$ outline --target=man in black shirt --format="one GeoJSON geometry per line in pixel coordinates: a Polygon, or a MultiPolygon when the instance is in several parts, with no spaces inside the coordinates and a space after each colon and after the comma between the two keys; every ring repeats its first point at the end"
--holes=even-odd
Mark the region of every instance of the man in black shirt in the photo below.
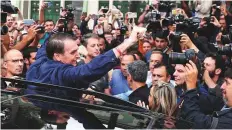
{"type": "Polygon", "coordinates": [[[129,101],[135,103],[136,105],[139,100],[145,102],[146,105],[148,105],[148,98],[150,93],[150,89],[148,87],[145,82],[146,82],[148,68],[145,62],[138,60],[139,61],[135,61],[129,64],[128,65],[127,70],[128,68],[128,74],[127,79],[128,83],[131,88],[133,92],[129,95],[129,101]]]}

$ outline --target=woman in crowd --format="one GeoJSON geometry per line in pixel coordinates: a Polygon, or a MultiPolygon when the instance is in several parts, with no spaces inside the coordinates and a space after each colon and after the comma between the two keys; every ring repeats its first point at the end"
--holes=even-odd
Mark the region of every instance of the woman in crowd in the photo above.
{"type": "Polygon", "coordinates": [[[154,83],[153,86],[150,91],[149,100],[148,98],[149,104],[149,106],[145,106],[144,103],[145,102],[140,102],[140,101],[137,103],[139,106],[146,107],[146,108],[151,110],[152,111],[162,113],[168,116],[174,116],[174,112],[176,108],[177,102],[177,98],[176,93],[174,88],[167,83],[162,81],[158,81],[155,85],[154,83]]]}

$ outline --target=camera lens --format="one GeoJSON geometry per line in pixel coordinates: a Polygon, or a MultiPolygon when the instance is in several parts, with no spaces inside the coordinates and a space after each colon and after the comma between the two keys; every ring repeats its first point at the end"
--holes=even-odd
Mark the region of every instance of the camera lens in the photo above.
{"type": "Polygon", "coordinates": [[[172,64],[186,64],[187,63],[187,59],[184,53],[171,52],[169,55],[169,63],[172,64]]]}

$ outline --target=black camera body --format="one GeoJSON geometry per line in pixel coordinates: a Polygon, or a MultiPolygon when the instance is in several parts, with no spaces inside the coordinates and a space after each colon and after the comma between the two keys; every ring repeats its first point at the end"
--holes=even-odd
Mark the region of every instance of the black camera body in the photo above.
{"type": "Polygon", "coordinates": [[[189,62],[189,60],[195,61],[194,60],[196,57],[195,51],[192,49],[187,49],[184,53],[172,52],[169,54],[169,63],[172,64],[185,64],[189,62]]]}
{"type": "Polygon", "coordinates": [[[64,18],[67,20],[73,20],[74,18],[74,14],[72,12],[75,10],[72,8],[68,8],[70,9],[66,9],[68,10],[66,16],[64,18]]]}
{"type": "Polygon", "coordinates": [[[207,22],[204,24],[204,27],[208,27],[209,25],[213,25],[210,23],[215,21],[214,20],[211,16],[209,17],[204,17],[203,20],[207,22]]]}
{"type": "Polygon", "coordinates": [[[168,1],[160,1],[159,5],[158,6],[158,10],[161,12],[168,12],[169,11],[176,6],[175,1],[174,2],[168,1]]]}
{"type": "Polygon", "coordinates": [[[175,16],[174,19],[175,22],[184,22],[185,18],[184,15],[180,14],[179,14],[175,16]]]}
{"type": "Polygon", "coordinates": [[[43,26],[37,26],[36,29],[38,29],[38,33],[45,33],[45,27],[43,26]]]}
{"type": "Polygon", "coordinates": [[[1,9],[4,13],[5,12],[13,14],[16,14],[18,10],[18,8],[13,6],[11,3],[11,0],[2,0],[1,3],[1,9]]]}
{"type": "Polygon", "coordinates": [[[227,44],[231,42],[232,42],[232,25],[230,25],[229,28],[229,34],[225,35],[223,35],[221,36],[221,40],[223,44],[227,44]]]}
{"type": "Polygon", "coordinates": [[[151,10],[151,12],[149,13],[151,13],[148,20],[150,22],[154,22],[161,19],[161,17],[160,12],[159,12],[156,10],[151,10]]]}
{"type": "Polygon", "coordinates": [[[128,30],[127,26],[124,25],[120,27],[120,31],[121,35],[125,35],[128,30]]]}
{"type": "Polygon", "coordinates": [[[188,32],[197,32],[198,31],[199,25],[201,21],[201,19],[197,17],[191,17],[193,18],[186,19],[184,20],[184,24],[187,26],[188,30],[188,32]]]}
{"type": "Polygon", "coordinates": [[[218,47],[218,54],[223,55],[232,56],[232,43],[230,43],[230,44],[226,46],[218,47]]]}

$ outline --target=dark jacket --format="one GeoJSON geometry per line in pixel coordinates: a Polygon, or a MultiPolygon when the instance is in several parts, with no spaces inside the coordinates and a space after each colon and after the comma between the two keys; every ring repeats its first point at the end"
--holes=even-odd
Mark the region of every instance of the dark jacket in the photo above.
{"type": "MultiPolygon", "coordinates": [[[[55,85],[66,86],[76,88],[88,88],[89,83],[95,81],[99,79],[103,76],[115,66],[117,65],[117,59],[113,51],[111,50],[107,52],[102,55],[100,55],[93,59],[90,63],[83,65],[78,66],[74,66],[66,64],[64,64],[60,62],[48,59],[47,55],[46,54],[46,44],[48,43],[46,43],[42,45],[42,46],[38,51],[36,57],[36,61],[30,67],[26,75],[26,80],[32,81],[35,82],[51,84],[55,85]]],[[[72,96],[63,91],[51,90],[49,89],[44,91],[45,92],[54,94],[67,96],[67,95],[72,96]]],[[[32,86],[28,86],[29,90],[28,92],[30,93],[30,89],[39,89],[38,87],[32,86]]]]}
{"type": "Polygon", "coordinates": [[[196,89],[192,90],[191,90],[185,93],[181,108],[180,117],[186,120],[194,122],[194,128],[205,129],[210,129],[208,128],[215,129],[213,128],[222,129],[231,129],[232,127],[232,108],[227,109],[222,111],[216,112],[215,111],[215,115],[206,115],[201,112],[200,109],[198,102],[199,98],[198,93],[196,89]]]}
{"type": "Polygon", "coordinates": [[[136,105],[139,100],[144,101],[146,105],[150,104],[148,102],[148,98],[150,94],[150,90],[146,84],[145,86],[143,86],[139,88],[132,92],[129,96],[129,101],[135,103],[136,105]]]}

